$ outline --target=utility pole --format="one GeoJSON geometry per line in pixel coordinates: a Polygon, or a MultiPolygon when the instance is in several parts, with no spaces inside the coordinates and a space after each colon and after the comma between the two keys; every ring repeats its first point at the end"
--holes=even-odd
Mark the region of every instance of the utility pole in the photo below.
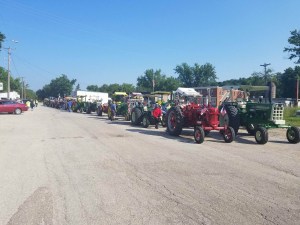
{"type": "Polygon", "coordinates": [[[24,95],[24,99],[26,99],[26,86],[24,81],[23,83],[23,87],[24,95]]]}
{"type": "MultiPolygon", "coordinates": [[[[7,88],[7,98],[10,99],[10,63],[11,51],[11,47],[6,48],[8,51],[8,69],[7,74],[8,72],[7,88]]],[[[12,42],[17,43],[18,43],[18,41],[12,40],[12,42]]]]}
{"type": "Polygon", "coordinates": [[[154,77],[154,72],[153,70],[152,79],[152,87],[154,93],[155,82],[154,77]]]}
{"type": "Polygon", "coordinates": [[[267,83],[267,72],[266,67],[272,64],[268,63],[269,64],[266,63],[262,64],[264,65],[259,65],[264,67],[264,71],[265,83],[267,83]]]}
{"type": "Polygon", "coordinates": [[[10,47],[6,49],[8,49],[8,69],[7,74],[8,72],[7,89],[7,98],[10,99],[10,61],[11,49],[10,47]]]}
{"type": "Polygon", "coordinates": [[[23,81],[24,77],[20,77],[22,81],[21,82],[21,99],[24,99],[24,79],[23,81]]]}

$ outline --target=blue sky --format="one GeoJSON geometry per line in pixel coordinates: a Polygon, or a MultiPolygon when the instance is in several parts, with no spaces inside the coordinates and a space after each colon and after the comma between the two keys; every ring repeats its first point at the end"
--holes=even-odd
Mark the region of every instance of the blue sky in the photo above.
{"type": "MultiPolygon", "coordinates": [[[[195,63],[201,64],[210,63],[215,67],[219,81],[235,78],[248,77],[254,72],[264,70],[260,65],[264,63],[271,63],[270,68],[277,72],[283,72],[286,68],[296,66],[293,62],[288,59],[288,54],[283,52],[284,47],[288,46],[287,40],[292,30],[300,28],[300,19],[299,14],[300,0],[150,0],[91,0],[87,1],[77,0],[53,0],[49,1],[23,0],[0,0],[0,31],[6,35],[6,40],[3,47],[13,47],[11,69],[14,78],[24,76],[31,89],[38,90],[61,74],[65,74],[71,79],[76,78],[82,89],[91,84],[131,83],[135,85],[138,76],[142,75],[146,69],[161,69],[164,75],[178,77],[174,72],[175,66],[185,62],[191,65],[195,63]],[[20,43],[15,44],[10,40],[16,40],[20,43]]],[[[7,52],[3,49],[0,53],[0,66],[7,68],[7,52]]]]}

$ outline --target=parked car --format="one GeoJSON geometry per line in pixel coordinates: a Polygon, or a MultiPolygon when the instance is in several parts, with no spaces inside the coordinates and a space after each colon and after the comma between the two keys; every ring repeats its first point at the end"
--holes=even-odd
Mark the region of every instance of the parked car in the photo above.
{"type": "Polygon", "coordinates": [[[0,113],[8,113],[12,114],[13,113],[18,115],[22,113],[23,112],[28,110],[28,106],[27,108],[26,104],[15,102],[17,101],[9,100],[0,100],[0,113]]]}

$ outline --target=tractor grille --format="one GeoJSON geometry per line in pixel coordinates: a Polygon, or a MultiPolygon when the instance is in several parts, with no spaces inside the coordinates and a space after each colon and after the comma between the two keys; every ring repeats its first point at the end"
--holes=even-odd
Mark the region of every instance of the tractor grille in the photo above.
{"type": "Polygon", "coordinates": [[[272,115],[272,119],[275,123],[276,124],[285,124],[285,120],[283,120],[283,116],[284,108],[283,104],[274,104],[273,109],[272,115]]]}

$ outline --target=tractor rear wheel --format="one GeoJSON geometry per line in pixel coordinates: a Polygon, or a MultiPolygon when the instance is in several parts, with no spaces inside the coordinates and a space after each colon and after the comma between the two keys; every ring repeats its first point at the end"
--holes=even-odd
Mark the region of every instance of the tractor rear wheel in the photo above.
{"type": "Polygon", "coordinates": [[[102,116],[102,111],[103,113],[102,108],[103,107],[98,107],[97,110],[97,114],[98,116],[102,116]]]}
{"type": "MultiPolygon", "coordinates": [[[[240,126],[240,116],[238,110],[235,106],[231,105],[224,104],[224,109],[225,109],[227,114],[225,114],[224,119],[224,123],[228,126],[232,127],[234,130],[235,134],[237,134],[240,126]]],[[[221,126],[223,126],[222,124],[221,126]]]]}
{"type": "Polygon", "coordinates": [[[266,128],[262,127],[258,127],[255,132],[255,139],[258,144],[266,144],[268,141],[268,132],[266,128]]]}
{"type": "Polygon", "coordinates": [[[295,144],[300,142],[300,129],[297,127],[292,127],[288,128],[288,129],[286,133],[287,140],[291,143],[295,144]]]}
{"type": "Polygon", "coordinates": [[[131,118],[131,124],[134,125],[140,125],[142,117],[142,112],[140,108],[134,108],[132,109],[131,118]]]}
{"type": "Polygon", "coordinates": [[[203,128],[199,126],[196,126],[194,130],[194,139],[197,144],[200,144],[204,142],[205,133],[203,128]]]}
{"type": "Polygon", "coordinates": [[[175,106],[175,107],[170,108],[167,113],[167,121],[166,119],[167,125],[167,132],[171,135],[175,136],[179,136],[181,134],[184,121],[183,120],[183,115],[179,106],[175,106]]]}
{"type": "Polygon", "coordinates": [[[86,114],[91,114],[91,110],[92,112],[91,107],[88,107],[86,111],[86,114]]]}
{"type": "Polygon", "coordinates": [[[144,115],[142,121],[142,125],[145,129],[146,128],[148,127],[150,123],[149,119],[147,115],[144,115]]]}
{"type": "Polygon", "coordinates": [[[231,127],[226,127],[228,128],[224,130],[223,137],[225,142],[227,143],[231,143],[235,138],[235,132],[233,128],[231,127]]]}

